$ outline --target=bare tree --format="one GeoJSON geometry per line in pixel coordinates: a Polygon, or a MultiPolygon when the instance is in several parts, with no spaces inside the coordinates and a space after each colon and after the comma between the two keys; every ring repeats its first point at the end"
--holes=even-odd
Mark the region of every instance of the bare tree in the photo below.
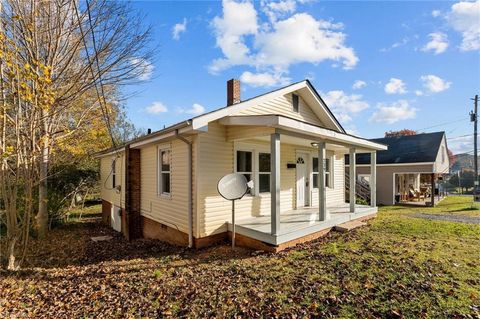
{"type": "MultiPolygon", "coordinates": [[[[153,53],[148,48],[150,29],[143,26],[143,19],[126,2],[101,0],[81,2],[74,0],[54,0],[48,1],[26,0],[4,0],[1,13],[3,50],[10,55],[10,65],[5,64],[1,70],[3,117],[2,135],[0,143],[0,156],[2,160],[2,186],[1,196],[4,200],[12,193],[18,194],[21,183],[3,184],[11,175],[21,179],[28,175],[32,189],[38,186],[38,198],[27,201],[28,205],[22,205],[20,210],[18,198],[12,196],[8,216],[12,216],[12,222],[7,224],[8,229],[14,229],[13,220],[26,212],[33,213],[33,202],[39,203],[35,221],[39,236],[44,236],[48,229],[47,192],[50,160],[58,145],[67,141],[86,125],[94,114],[104,116],[107,128],[111,133],[112,101],[117,96],[119,87],[138,81],[139,76],[145,72],[153,53]],[[22,153],[19,146],[25,147],[22,153]],[[11,147],[12,140],[16,146],[11,147]]],[[[21,219],[26,226],[30,218],[30,214],[21,219]]],[[[19,236],[11,234],[11,239],[19,236]]]]}

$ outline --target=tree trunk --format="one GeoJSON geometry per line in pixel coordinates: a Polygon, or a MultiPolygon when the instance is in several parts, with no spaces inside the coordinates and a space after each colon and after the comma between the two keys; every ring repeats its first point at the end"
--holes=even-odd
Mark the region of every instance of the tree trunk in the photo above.
{"type": "Polygon", "coordinates": [[[10,270],[16,270],[17,268],[16,263],[15,252],[16,238],[14,238],[9,241],[8,254],[8,262],[7,269],[10,270]]]}
{"type": "Polygon", "coordinates": [[[48,174],[49,152],[49,142],[47,138],[45,138],[42,148],[42,158],[40,162],[39,177],[40,181],[39,186],[39,195],[38,212],[36,220],[38,236],[41,238],[45,237],[48,230],[48,218],[47,203],[48,199],[47,194],[47,182],[48,174]]]}

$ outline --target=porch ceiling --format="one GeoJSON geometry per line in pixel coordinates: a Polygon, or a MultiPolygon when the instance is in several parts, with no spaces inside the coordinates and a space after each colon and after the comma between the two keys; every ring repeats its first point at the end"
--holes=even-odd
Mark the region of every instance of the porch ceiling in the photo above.
{"type": "MultiPolygon", "coordinates": [[[[318,139],[313,139],[315,138],[309,139],[301,138],[284,134],[281,137],[281,143],[291,144],[297,146],[304,148],[313,148],[311,143],[318,142],[318,139]]],[[[348,153],[349,149],[345,146],[328,143],[326,145],[326,150],[348,153]]],[[[270,136],[259,136],[252,139],[266,142],[270,142],[270,136]]]]}

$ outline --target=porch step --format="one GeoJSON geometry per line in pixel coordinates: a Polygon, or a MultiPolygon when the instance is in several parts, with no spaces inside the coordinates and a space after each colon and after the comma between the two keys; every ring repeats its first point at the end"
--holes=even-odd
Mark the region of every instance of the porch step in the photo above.
{"type": "Polygon", "coordinates": [[[342,232],[347,232],[359,227],[367,225],[366,223],[361,221],[355,220],[351,221],[349,221],[338,225],[333,228],[337,231],[342,232]]]}

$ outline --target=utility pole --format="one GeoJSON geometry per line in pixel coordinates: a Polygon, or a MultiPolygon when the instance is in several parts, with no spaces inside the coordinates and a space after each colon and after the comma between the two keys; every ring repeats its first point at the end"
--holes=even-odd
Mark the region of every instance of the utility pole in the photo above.
{"type": "Polygon", "coordinates": [[[472,122],[474,122],[474,167],[475,177],[474,181],[475,187],[479,186],[478,171],[478,160],[477,139],[477,134],[478,114],[478,95],[474,95],[476,96],[472,99],[474,102],[474,112],[470,112],[471,123],[472,122]]]}

